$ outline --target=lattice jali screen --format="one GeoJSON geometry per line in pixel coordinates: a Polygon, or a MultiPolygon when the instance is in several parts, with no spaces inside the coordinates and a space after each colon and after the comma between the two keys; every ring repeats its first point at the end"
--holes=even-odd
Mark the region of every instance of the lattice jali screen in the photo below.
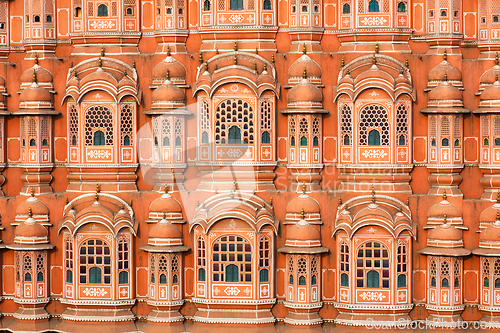
{"type": "Polygon", "coordinates": [[[128,144],[133,145],[134,124],[133,119],[133,111],[131,106],[129,105],[124,105],[121,109],[120,115],[121,131],[121,141],[123,146],[125,144],[124,141],[125,136],[128,136],[130,141],[128,144]]]}
{"type": "Polygon", "coordinates": [[[379,105],[366,105],[362,110],[360,115],[359,134],[359,145],[368,145],[368,133],[371,129],[375,129],[379,130],[380,134],[380,145],[389,145],[390,135],[390,131],[388,119],[388,112],[383,106],[379,105]]]}
{"type": "Polygon", "coordinates": [[[93,106],[86,111],[85,118],[85,145],[89,146],[93,145],[93,138],[94,130],[103,130],[105,137],[105,145],[109,146],[113,145],[113,115],[111,111],[107,108],[103,106],[93,106]]]}
{"type": "Polygon", "coordinates": [[[228,142],[229,136],[229,129],[233,126],[237,126],[241,132],[241,141],[245,144],[254,144],[254,111],[250,103],[245,100],[239,99],[227,99],[220,103],[217,107],[215,114],[216,121],[215,126],[215,140],[217,144],[224,144],[228,142]]]}
{"type": "Polygon", "coordinates": [[[218,237],[213,246],[212,257],[213,273],[213,282],[252,282],[252,253],[250,244],[244,237],[233,235],[218,237]],[[233,275],[236,271],[239,276],[226,276],[229,270],[233,275]],[[232,266],[228,269],[231,264],[232,266]]]}
{"type": "Polygon", "coordinates": [[[352,134],[352,114],[351,107],[347,104],[343,104],[341,107],[341,137],[342,142],[345,142],[343,138],[347,135],[349,137],[349,141],[351,140],[352,134]]]}
{"type": "Polygon", "coordinates": [[[170,140],[172,131],[171,130],[171,122],[169,118],[163,118],[162,121],[162,132],[161,130],[162,135],[162,139],[163,145],[164,147],[169,146],[170,146],[170,140]]]}
{"type": "Polygon", "coordinates": [[[396,128],[397,138],[399,138],[401,134],[402,135],[404,136],[404,145],[408,145],[408,111],[405,104],[403,103],[402,103],[397,106],[396,111],[396,128]]]}
{"type": "Polygon", "coordinates": [[[79,133],[78,124],[78,113],[76,108],[75,105],[71,105],[69,111],[69,125],[70,141],[71,143],[76,142],[77,144],[78,140],[78,131],[79,133]],[[75,137],[75,139],[72,138],[75,137]]]}

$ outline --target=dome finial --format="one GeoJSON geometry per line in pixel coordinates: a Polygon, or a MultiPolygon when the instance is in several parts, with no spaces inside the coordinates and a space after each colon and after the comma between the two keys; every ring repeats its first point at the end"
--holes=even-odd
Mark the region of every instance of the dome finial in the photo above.
{"type": "Polygon", "coordinates": [[[409,65],[409,61],[407,58],[405,62],[405,67],[407,67],[408,69],[409,65]]]}
{"type": "Polygon", "coordinates": [[[302,191],[304,195],[306,192],[306,186],[304,182],[302,185],[302,191]]]}
{"type": "Polygon", "coordinates": [[[255,54],[258,54],[259,52],[258,48],[255,49],[255,54]]]}
{"type": "Polygon", "coordinates": [[[101,57],[99,57],[98,62],[98,67],[101,68],[102,68],[102,61],[101,57]]]}
{"type": "Polygon", "coordinates": [[[231,191],[230,195],[231,199],[234,199],[234,191],[231,191]]]}
{"type": "Polygon", "coordinates": [[[75,68],[73,71],[73,75],[76,79],[78,76],[77,75],[77,71],[75,68]]]}
{"type": "Polygon", "coordinates": [[[136,63],[134,59],[133,61],[132,66],[135,70],[136,68],[136,63]]]}
{"type": "Polygon", "coordinates": [[[377,61],[375,54],[372,56],[372,64],[375,65],[376,65],[377,61]]]}
{"type": "Polygon", "coordinates": [[[303,54],[306,54],[307,52],[306,48],[306,44],[303,44],[303,54]]]}
{"type": "Polygon", "coordinates": [[[497,196],[496,201],[498,203],[500,203],[500,188],[497,192],[497,196]]]}
{"type": "Polygon", "coordinates": [[[102,45],[100,55],[102,57],[106,56],[105,55],[104,45],[102,45]]]}
{"type": "Polygon", "coordinates": [[[37,53],[35,53],[34,58],[35,65],[38,65],[38,57],[37,53]]]}
{"type": "Polygon", "coordinates": [[[163,220],[167,219],[166,218],[166,212],[163,212],[163,220]]]}
{"type": "Polygon", "coordinates": [[[447,197],[446,190],[443,190],[443,200],[447,200],[447,197]]]}
{"type": "Polygon", "coordinates": [[[375,203],[375,189],[373,183],[372,186],[372,203],[375,203]]]}
{"type": "Polygon", "coordinates": [[[166,80],[169,81],[170,81],[170,74],[168,69],[167,68],[166,75],[166,80]]]}
{"type": "Polygon", "coordinates": [[[378,54],[379,52],[379,46],[378,42],[376,42],[375,49],[375,53],[378,54]]]}
{"type": "Polygon", "coordinates": [[[301,211],[301,219],[304,220],[305,215],[304,210],[303,208],[301,211]]]}
{"type": "Polygon", "coordinates": [[[443,55],[444,60],[447,61],[447,51],[445,48],[443,55]]]}
{"type": "Polygon", "coordinates": [[[446,81],[447,83],[448,79],[447,74],[446,72],[444,75],[444,81],[446,81]]]}
{"type": "Polygon", "coordinates": [[[306,68],[304,68],[303,73],[303,79],[307,79],[307,73],[306,68]]]}
{"type": "Polygon", "coordinates": [[[236,53],[233,58],[233,61],[234,65],[237,65],[237,58],[236,53]]]}
{"type": "Polygon", "coordinates": [[[499,221],[500,219],[500,211],[498,210],[497,209],[496,216],[496,220],[499,221]]]}
{"type": "Polygon", "coordinates": [[[199,60],[200,64],[203,63],[203,55],[201,49],[199,52],[199,60]]]}
{"type": "Polygon", "coordinates": [[[236,191],[237,189],[236,181],[233,181],[233,190],[236,191]]]}
{"type": "Polygon", "coordinates": [[[36,72],[34,70],[33,73],[32,82],[35,83],[37,82],[36,72]]]}
{"type": "Polygon", "coordinates": [[[495,79],[495,81],[498,81],[498,74],[496,74],[495,79]]]}
{"type": "Polygon", "coordinates": [[[167,45],[167,56],[170,56],[171,55],[170,50],[170,48],[168,44],[167,45]]]}
{"type": "Polygon", "coordinates": [[[165,184],[164,189],[164,193],[167,194],[168,194],[169,190],[168,189],[168,184],[165,184]]]}
{"type": "Polygon", "coordinates": [[[271,207],[273,204],[273,198],[271,197],[269,203],[271,207]]]}
{"type": "Polygon", "coordinates": [[[238,44],[236,40],[235,39],[234,46],[234,51],[238,51],[238,44]]]}
{"type": "Polygon", "coordinates": [[[271,63],[274,64],[275,62],[275,58],[274,54],[271,54],[271,63]]]}
{"type": "Polygon", "coordinates": [[[447,219],[447,215],[445,214],[444,213],[443,219],[443,223],[446,224],[448,223],[447,219]]]}
{"type": "Polygon", "coordinates": [[[267,71],[267,65],[265,62],[263,66],[263,71],[267,71]]]}
{"type": "Polygon", "coordinates": [[[495,60],[495,64],[498,65],[499,63],[499,61],[498,52],[496,52],[495,60]]]}
{"type": "Polygon", "coordinates": [[[96,183],[96,193],[100,193],[100,184],[98,183],[96,183]]]}
{"type": "Polygon", "coordinates": [[[35,196],[34,192],[34,188],[32,186],[30,189],[30,193],[31,197],[34,197],[35,196]]]}
{"type": "Polygon", "coordinates": [[[32,209],[30,206],[28,209],[28,216],[31,218],[33,214],[32,213],[32,209]]]}
{"type": "Polygon", "coordinates": [[[69,202],[69,200],[67,196],[65,199],[65,204],[67,205],[69,202]]]}
{"type": "Polygon", "coordinates": [[[344,58],[342,58],[341,63],[341,67],[342,69],[345,65],[345,61],[344,58]]]}
{"type": "Polygon", "coordinates": [[[338,203],[339,207],[342,206],[342,199],[340,196],[339,199],[338,203]]]}
{"type": "Polygon", "coordinates": [[[207,60],[204,64],[205,71],[208,71],[208,62],[207,60]]]}
{"type": "Polygon", "coordinates": [[[216,55],[220,54],[219,53],[218,48],[215,49],[216,55]]]}

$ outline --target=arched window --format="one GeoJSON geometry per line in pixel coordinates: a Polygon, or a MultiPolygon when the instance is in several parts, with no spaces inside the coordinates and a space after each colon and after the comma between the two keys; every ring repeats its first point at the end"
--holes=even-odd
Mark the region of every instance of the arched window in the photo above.
{"type": "Polygon", "coordinates": [[[44,281],[45,263],[45,259],[43,255],[44,254],[39,253],[37,256],[36,262],[37,266],[36,265],[37,277],[37,282],[42,282],[44,281]]]}
{"type": "Polygon", "coordinates": [[[52,23],[52,16],[51,15],[47,15],[46,18],[46,22],[48,23],[52,23]]]}
{"type": "Polygon", "coordinates": [[[449,288],[450,284],[449,286],[450,269],[448,261],[445,261],[441,262],[440,270],[441,286],[443,288],[449,288]]]}
{"type": "Polygon", "coordinates": [[[42,282],[44,281],[43,272],[38,272],[37,275],[37,282],[42,282]]]}
{"type": "Polygon", "coordinates": [[[494,15],[493,18],[493,23],[498,23],[499,21],[499,16],[498,15],[494,15]]]}
{"type": "Polygon", "coordinates": [[[227,236],[223,236],[217,239],[214,244],[212,254],[213,282],[252,282],[252,252],[250,243],[243,237],[235,235],[229,235],[227,236]],[[231,265],[231,268],[226,268],[231,265]]]}
{"type": "Polygon", "coordinates": [[[447,15],[447,11],[446,10],[442,10],[441,13],[441,17],[446,17],[447,15]]]}
{"type": "Polygon", "coordinates": [[[73,272],[70,270],[66,270],[66,282],[69,283],[73,283],[73,272]]]}
{"type": "Polygon", "coordinates": [[[260,269],[259,278],[259,282],[269,282],[270,257],[271,255],[270,250],[270,241],[268,237],[264,236],[259,239],[259,271],[260,269]]]}
{"type": "Polygon", "coordinates": [[[294,283],[294,275],[293,277],[294,269],[294,257],[291,255],[288,256],[288,261],[287,268],[289,276],[288,283],[289,281],[289,285],[293,285],[294,283]]]}
{"type": "Polygon", "coordinates": [[[172,283],[174,284],[178,283],[179,279],[179,256],[177,255],[173,255],[171,261],[171,267],[172,279],[172,283]]]}
{"type": "Polygon", "coordinates": [[[126,9],[126,15],[133,15],[133,12],[132,7],[131,9],[130,7],[126,9]]]}
{"type": "Polygon", "coordinates": [[[271,1],[269,0],[264,0],[263,3],[263,9],[265,10],[269,10],[273,9],[271,7],[271,1]]]}
{"type": "Polygon", "coordinates": [[[369,272],[368,270],[366,281],[366,287],[369,288],[379,288],[380,286],[380,276],[379,272],[374,270],[370,270],[369,272]]]}
{"type": "Polygon", "coordinates": [[[397,250],[397,268],[398,280],[397,284],[398,288],[406,288],[407,284],[407,280],[408,262],[407,248],[405,244],[402,242],[398,245],[397,250]]]}
{"type": "Polygon", "coordinates": [[[390,128],[388,118],[388,112],[383,106],[375,104],[376,105],[367,105],[361,110],[359,128],[359,142],[361,146],[372,145],[381,145],[385,146],[389,145],[390,135],[390,128]],[[369,134],[371,134],[374,141],[369,142],[369,134]],[[377,140],[377,135],[378,137],[378,144],[376,144],[377,140]],[[375,130],[378,134],[372,132],[375,130]]]}
{"type": "Polygon", "coordinates": [[[313,145],[314,147],[318,147],[319,145],[319,140],[317,136],[316,135],[313,139],[313,145]]]}
{"type": "Polygon", "coordinates": [[[500,287],[500,278],[496,278],[498,279],[495,279],[494,287],[495,289],[499,289],[500,287]]]}
{"type": "Polygon", "coordinates": [[[120,133],[122,140],[122,146],[129,146],[133,144],[134,126],[134,121],[133,110],[132,106],[128,104],[124,104],[121,108],[120,113],[120,133]],[[127,139],[128,145],[126,142],[127,139]]]}
{"type": "Polygon", "coordinates": [[[306,284],[306,280],[305,276],[300,276],[299,279],[299,286],[305,286],[306,284]]]}
{"type": "Polygon", "coordinates": [[[32,147],[36,146],[36,140],[35,139],[31,139],[30,142],[30,147],[32,147]]]}
{"type": "Polygon", "coordinates": [[[104,17],[108,16],[108,7],[104,4],[100,4],[98,7],[98,11],[97,16],[100,17],[104,17]]]}
{"type": "Polygon", "coordinates": [[[166,136],[163,139],[163,147],[170,147],[170,137],[166,136]]]}
{"type": "Polygon", "coordinates": [[[360,246],[358,250],[356,264],[356,279],[358,288],[366,287],[367,288],[389,288],[389,280],[390,276],[389,267],[389,254],[387,248],[382,244],[378,242],[368,242],[360,246]],[[380,287],[380,280],[382,280],[382,284],[380,287]]]}
{"type": "Polygon", "coordinates": [[[297,262],[297,270],[298,282],[299,286],[304,286],[306,285],[307,265],[307,260],[304,258],[299,258],[297,262]]]}
{"type": "Polygon", "coordinates": [[[342,242],[340,246],[340,263],[341,281],[341,286],[344,287],[349,287],[349,275],[348,275],[350,270],[349,257],[349,247],[346,242],[342,242]]]}
{"type": "Polygon", "coordinates": [[[81,17],[82,13],[82,11],[81,7],[76,7],[75,10],[75,17],[81,17]]]}
{"type": "Polygon", "coordinates": [[[295,136],[291,137],[291,143],[290,143],[292,147],[295,147],[296,143],[295,142],[295,137],[293,137],[295,136]]]}
{"type": "Polygon", "coordinates": [[[262,138],[261,143],[264,144],[270,144],[270,133],[268,131],[264,131],[263,133],[262,131],[262,138]]]}
{"type": "Polygon", "coordinates": [[[488,277],[484,277],[483,282],[483,287],[485,288],[489,288],[489,279],[488,277]]]}
{"type": "Polygon", "coordinates": [[[346,3],[343,6],[343,14],[350,14],[351,8],[350,9],[350,4],[346,3]]]}
{"type": "Polygon", "coordinates": [[[128,274],[129,266],[129,246],[128,242],[125,238],[121,238],[118,243],[118,264],[119,280],[119,284],[127,284],[128,282],[129,272],[128,274]]]}
{"type": "Polygon", "coordinates": [[[398,141],[398,145],[405,145],[406,143],[405,137],[404,135],[400,135],[398,141]]]}
{"type": "Polygon", "coordinates": [[[65,262],[66,278],[66,282],[69,283],[73,283],[73,242],[72,240],[69,236],[65,241],[65,262]]]}
{"type": "Polygon", "coordinates": [[[454,286],[455,288],[459,288],[460,286],[460,278],[459,280],[461,270],[460,263],[458,259],[455,259],[454,264],[454,286]]]}
{"type": "Polygon", "coordinates": [[[105,136],[103,131],[99,130],[98,130],[94,132],[93,141],[93,145],[96,146],[104,146],[105,144],[105,136]]]}
{"type": "Polygon", "coordinates": [[[180,136],[177,136],[175,140],[175,145],[176,147],[180,147],[182,145],[182,141],[180,136]]]}
{"type": "Polygon", "coordinates": [[[373,129],[369,131],[368,136],[368,145],[380,145],[380,133],[378,130],[374,129],[373,129]]]}
{"type": "Polygon", "coordinates": [[[313,285],[313,286],[317,284],[318,266],[318,257],[314,256],[316,257],[312,257],[311,262],[310,275],[311,273],[311,285],[313,285]]]}
{"type": "Polygon", "coordinates": [[[230,0],[230,10],[242,10],[243,8],[243,0],[230,0]]]}
{"type": "Polygon", "coordinates": [[[211,9],[211,2],[209,0],[205,0],[204,3],[204,8],[203,6],[204,11],[210,11],[211,9]]]}
{"type": "Polygon", "coordinates": [[[349,135],[344,135],[343,144],[347,146],[350,145],[350,139],[349,135]]]}
{"type": "Polygon", "coordinates": [[[444,288],[449,288],[449,282],[448,278],[442,278],[441,283],[441,287],[444,288]]]}
{"type": "Polygon", "coordinates": [[[198,281],[203,282],[207,281],[206,280],[206,268],[205,270],[206,264],[206,253],[205,242],[203,238],[199,237],[197,241],[197,246],[196,261],[198,268],[198,281]]]}
{"type": "Polygon", "coordinates": [[[225,282],[239,282],[239,271],[238,266],[237,266],[234,264],[230,264],[226,266],[225,271],[225,282]]]}
{"type": "Polygon", "coordinates": [[[442,141],[442,146],[444,147],[448,147],[449,145],[449,139],[447,138],[443,138],[442,141]]]}
{"type": "Polygon", "coordinates": [[[29,254],[25,254],[23,258],[23,266],[24,278],[24,282],[31,282],[32,280],[32,273],[31,275],[32,267],[32,259],[30,255],[29,254]]]}
{"type": "Polygon", "coordinates": [[[437,266],[436,262],[433,258],[430,262],[430,271],[431,281],[430,283],[431,287],[436,287],[437,283],[436,284],[437,266]]]}
{"type": "Polygon", "coordinates": [[[172,8],[167,8],[166,13],[167,14],[169,15],[172,14],[172,8]]]}
{"type": "Polygon", "coordinates": [[[111,253],[109,245],[105,241],[98,239],[89,239],[80,246],[79,253],[80,270],[79,279],[80,284],[85,284],[89,283],[98,284],[111,284],[111,253]]]}
{"type": "Polygon", "coordinates": [[[40,16],[39,15],[35,15],[34,18],[34,23],[40,23],[41,19],[40,21],[40,16]]]}
{"type": "Polygon", "coordinates": [[[123,145],[125,146],[129,146],[131,145],[130,141],[130,137],[127,135],[124,136],[123,145]]]}
{"type": "Polygon", "coordinates": [[[168,266],[168,261],[166,256],[162,254],[158,259],[158,265],[159,283],[162,284],[167,284],[168,266]]]}
{"type": "Polygon", "coordinates": [[[406,12],[406,4],[403,2],[399,2],[398,4],[397,11],[400,12],[406,12]]]}
{"type": "Polygon", "coordinates": [[[300,146],[302,147],[307,146],[307,141],[308,141],[306,136],[302,136],[300,139],[300,146]]]}
{"type": "Polygon", "coordinates": [[[165,273],[164,273],[160,274],[160,276],[159,283],[162,284],[167,284],[167,277],[165,273]]]}
{"type": "Polygon", "coordinates": [[[379,12],[379,1],[375,0],[370,0],[368,6],[368,11],[371,12],[379,12]]]}
{"type": "Polygon", "coordinates": [[[495,138],[494,142],[495,146],[500,146],[500,138],[495,138]]]}
{"type": "Polygon", "coordinates": [[[231,144],[241,144],[241,130],[238,126],[234,125],[230,127],[228,131],[228,143],[231,144]]]}
{"type": "Polygon", "coordinates": [[[202,134],[202,144],[208,144],[209,142],[209,137],[207,132],[205,130],[202,134]]]}
{"type": "Polygon", "coordinates": [[[409,134],[408,128],[409,130],[409,114],[405,103],[402,102],[397,105],[396,112],[396,134],[398,138],[398,145],[406,145],[407,143],[406,137],[407,138],[409,134]]]}
{"type": "Polygon", "coordinates": [[[114,131],[113,126],[113,115],[111,111],[107,107],[101,106],[93,106],[88,109],[85,114],[85,145],[88,146],[96,145],[94,138],[95,132],[100,131],[103,133],[103,137],[99,139],[101,143],[100,145],[112,146],[114,144],[113,135],[114,131]]]}

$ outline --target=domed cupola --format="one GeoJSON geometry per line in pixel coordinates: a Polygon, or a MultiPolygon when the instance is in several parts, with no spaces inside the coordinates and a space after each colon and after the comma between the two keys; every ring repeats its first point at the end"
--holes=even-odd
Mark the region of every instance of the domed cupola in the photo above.
{"type": "Polygon", "coordinates": [[[475,113],[500,113],[500,83],[498,80],[498,74],[496,74],[494,82],[479,92],[480,96],[479,108],[473,112],[475,113]]]}
{"type": "Polygon", "coordinates": [[[429,82],[426,91],[428,91],[434,87],[436,87],[440,82],[445,81],[449,81],[450,84],[462,90],[463,90],[462,74],[460,70],[450,64],[447,60],[447,55],[445,50],[444,55],[444,60],[437,65],[429,71],[428,78],[429,82]]]}
{"type": "Polygon", "coordinates": [[[19,225],[23,223],[29,216],[30,212],[33,219],[40,224],[44,226],[52,226],[49,220],[49,210],[46,204],[36,197],[35,196],[33,188],[30,189],[31,196],[26,200],[18,205],[16,212],[15,222],[11,225],[19,225]]]}
{"type": "Polygon", "coordinates": [[[167,76],[168,75],[170,76],[170,80],[173,84],[182,86],[183,87],[187,87],[186,82],[186,70],[184,66],[170,54],[170,50],[167,50],[167,57],[153,68],[152,77],[153,80],[152,85],[157,86],[161,85],[167,76]]]}
{"type": "Polygon", "coordinates": [[[287,204],[286,209],[286,216],[284,224],[295,224],[299,221],[305,218],[310,224],[322,224],[321,220],[320,211],[320,206],[318,202],[305,193],[305,187],[303,183],[303,191],[300,195],[293,199],[287,204]]]}
{"type": "Polygon", "coordinates": [[[20,97],[19,111],[15,114],[30,114],[34,113],[39,114],[60,114],[52,109],[54,108],[52,101],[52,97],[49,91],[38,84],[38,79],[36,74],[37,73],[33,72],[31,85],[27,87],[21,92],[20,97]]]}
{"type": "Polygon", "coordinates": [[[37,82],[40,86],[46,89],[52,93],[53,91],[53,77],[51,73],[46,69],[39,65],[38,58],[36,54],[34,59],[35,63],[33,67],[29,68],[23,72],[20,78],[21,84],[21,90],[25,89],[32,85],[32,80],[33,76],[36,76],[37,82]]]}
{"type": "Polygon", "coordinates": [[[463,226],[463,214],[461,210],[456,206],[450,202],[449,202],[445,190],[441,201],[431,207],[427,214],[427,225],[424,226],[424,229],[432,228],[438,225],[442,224],[443,219],[447,219],[448,223],[453,225],[460,229],[466,229],[468,228],[463,226]]]}
{"type": "Polygon", "coordinates": [[[301,219],[296,223],[287,229],[285,247],[278,249],[278,252],[285,253],[307,253],[313,254],[329,252],[327,248],[321,246],[321,236],[319,227],[308,222],[305,218],[305,214],[303,211],[302,214],[301,219]]]}
{"type": "Polygon", "coordinates": [[[159,221],[163,218],[167,218],[173,223],[184,223],[182,212],[182,208],[180,203],[168,193],[168,186],[164,186],[164,194],[152,202],[149,208],[149,216],[146,222],[149,223],[155,223],[159,221]]]}
{"type": "Polygon", "coordinates": [[[497,221],[497,216],[500,211],[500,190],[498,191],[497,192],[497,196],[496,201],[494,204],[487,208],[482,211],[479,217],[479,228],[482,229],[486,228],[491,225],[497,221]]]}
{"type": "Polygon", "coordinates": [[[491,85],[497,81],[498,81],[498,77],[500,74],[500,68],[499,63],[498,52],[495,57],[495,65],[491,68],[484,72],[481,76],[479,80],[479,91],[475,93],[477,94],[475,95],[481,95],[483,91],[484,90],[491,85]]]}
{"type": "Polygon", "coordinates": [[[14,244],[7,245],[8,248],[18,250],[24,249],[37,250],[52,249],[54,246],[49,243],[49,237],[48,230],[34,219],[32,214],[31,207],[28,210],[28,216],[26,220],[18,225],[15,230],[14,235],[14,244]]]}
{"type": "Polygon", "coordinates": [[[144,250],[149,250],[149,252],[183,252],[189,250],[189,248],[183,245],[182,234],[181,230],[175,225],[166,219],[166,213],[164,216],[159,222],[152,226],[149,232],[148,245],[140,248],[144,250]]]}
{"type": "Polygon", "coordinates": [[[428,255],[457,256],[464,256],[468,255],[472,252],[466,249],[465,250],[463,240],[462,231],[458,229],[449,222],[445,216],[442,224],[431,230],[429,232],[427,236],[427,246],[419,252],[422,254],[428,255]]]}
{"type": "Polygon", "coordinates": [[[480,232],[479,239],[479,247],[472,251],[475,255],[484,256],[496,256],[500,255],[500,211],[497,211],[495,221],[488,226],[480,232]]]}
{"type": "Polygon", "coordinates": [[[288,103],[288,108],[300,109],[305,108],[322,108],[323,95],[320,89],[310,82],[307,78],[307,73],[305,68],[303,74],[303,79],[295,86],[289,91],[287,95],[288,103]]]}
{"type": "Polygon", "coordinates": [[[162,113],[168,111],[179,109],[183,110],[185,107],[186,96],[183,90],[171,82],[169,74],[167,70],[166,80],[157,88],[153,91],[152,96],[152,102],[151,109],[148,114],[162,113]]]}
{"type": "Polygon", "coordinates": [[[306,53],[306,49],[304,44],[303,54],[290,66],[288,73],[288,84],[293,85],[299,83],[302,79],[304,69],[308,74],[308,80],[312,83],[316,85],[321,85],[322,81],[321,80],[322,73],[321,68],[318,63],[309,57],[306,53]]]}

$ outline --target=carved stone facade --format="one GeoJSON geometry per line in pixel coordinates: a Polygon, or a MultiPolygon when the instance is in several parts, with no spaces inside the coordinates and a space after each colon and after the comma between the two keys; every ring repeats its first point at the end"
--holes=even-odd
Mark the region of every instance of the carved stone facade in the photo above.
{"type": "Polygon", "coordinates": [[[15,332],[88,332],[90,327],[117,332],[296,332],[331,332],[379,321],[391,326],[413,320],[442,319],[442,326],[463,320],[500,321],[500,68],[500,7],[496,0],[463,1],[459,0],[134,0],[0,1],[0,263],[2,267],[0,290],[0,330],[15,332]]]}

